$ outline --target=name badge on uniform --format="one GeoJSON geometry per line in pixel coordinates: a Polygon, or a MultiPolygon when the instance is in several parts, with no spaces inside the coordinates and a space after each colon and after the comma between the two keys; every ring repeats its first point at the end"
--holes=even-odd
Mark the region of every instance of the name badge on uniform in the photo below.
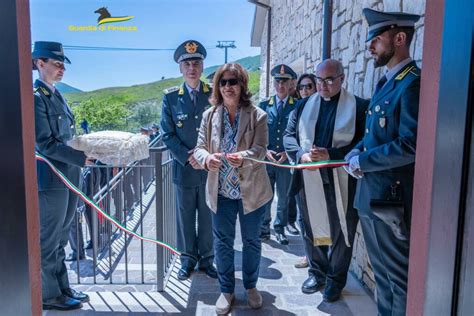
{"type": "Polygon", "coordinates": [[[386,124],[386,118],[384,117],[380,117],[379,120],[379,124],[381,128],[384,128],[386,124]]]}

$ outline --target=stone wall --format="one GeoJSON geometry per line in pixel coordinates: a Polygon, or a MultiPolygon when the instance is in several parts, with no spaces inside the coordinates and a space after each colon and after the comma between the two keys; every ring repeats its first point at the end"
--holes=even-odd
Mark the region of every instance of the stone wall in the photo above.
{"type": "MultiPolygon", "coordinates": [[[[343,0],[333,0],[332,31],[332,58],[339,59],[344,65],[346,77],[344,87],[356,95],[366,98],[370,98],[375,85],[382,73],[382,69],[374,69],[373,62],[366,51],[367,24],[363,18],[362,9],[368,7],[376,10],[409,12],[423,15],[416,25],[416,31],[411,47],[411,55],[421,67],[424,21],[425,0],[363,0],[359,1],[343,0]]],[[[306,72],[312,72],[315,65],[321,61],[323,10],[323,0],[271,0],[272,12],[271,67],[276,64],[283,63],[290,64],[304,56],[306,72]]],[[[372,291],[375,285],[374,278],[366,252],[364,241],[359,227],[354,245],[351,269],[372,291]]],[[[267,33],[266,22],[261,44],[261,69],[266,69],[266,43],[267,33]]],[[[262,71],[261,80],[260,98],[265,96],[266,73],[262,71]]],[[[274,93],[270,84],[270,95],[274,93]]]]}

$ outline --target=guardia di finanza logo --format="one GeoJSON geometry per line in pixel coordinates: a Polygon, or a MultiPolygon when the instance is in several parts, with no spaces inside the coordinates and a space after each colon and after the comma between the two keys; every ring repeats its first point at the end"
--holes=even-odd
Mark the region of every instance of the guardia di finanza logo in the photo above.
{"type": "Polygon", "coordinates": [[[133,16],[112,16],[107,7],[101,7],[93,12],[100,15],[97,20],[97,25],[79,26],[71,25],[67,28],[71,31],[136,31],[138,30],[137,26],[112,25],[112,24],[129,21],[135,17],[133,16]]]}

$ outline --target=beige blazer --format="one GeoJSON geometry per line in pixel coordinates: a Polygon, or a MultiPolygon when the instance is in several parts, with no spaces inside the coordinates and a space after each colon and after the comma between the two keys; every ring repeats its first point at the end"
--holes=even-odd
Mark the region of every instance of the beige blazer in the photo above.
{"type": "MultiPolygon", "coordinates": [[[[241,108],[237,138],[237,152],[244,157],[250,157],[258,159],[264,159],[268,141],[268,135],[267,116],[266,112],[254,106],[250,106],[241,108]]],[[[265,165],[254,162],[244,159],[243,164],[239,169],[239,175],[241,196],[245,215],[259,208],[265,204],[271,199],[273,195],[265,165]]],[[[211,108],[204,112],[194,156],[201,166],[207,169],[205,165],[206,158],[211,154],[221,152],[220,145],[221,141],[223,117],[223,106],[219,105],[211,108]]],[[[219,179],[219,171],[208,171],[206,187],[206,203],[213,212],[217,212],[218,183],[219,179]]]]}

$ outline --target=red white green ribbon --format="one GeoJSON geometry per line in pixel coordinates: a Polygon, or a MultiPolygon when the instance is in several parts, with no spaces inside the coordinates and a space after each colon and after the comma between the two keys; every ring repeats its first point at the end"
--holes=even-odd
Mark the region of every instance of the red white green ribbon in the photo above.
{"type": "Polygon", "coordinates": [[[79,196],[79,198],[89,205],[108,221],[115,225],[119,229],[126,233],[135,237],[141,240],[153,243],[163,247],[169,250],[175,254],[180,255],[179,251],[173,247],[161,241],[146,237],[140,235],[130,230],[124,226],[118,221],[116,219],[105,212],[90,198],[80,190],[59,170],[44,156],[36,152],[35,155],[36,160],[41,161],[47,164],[51,169],[60,179],[66,186],[69,189],[74,193],[79,196]]]}
{"type": "Polygon", "coordinates": [[[297,164],[291,165],[293,164],[281,164],[274,162],[247,157],[243,157],[245,159],[259,163],[270,165],[277,167],[291,169],[313,169],[328,168],[330,167],[335,168],[345,166],[349,164],[344,160],[327,160],[316,162],[305,163],[297,164]]]}

